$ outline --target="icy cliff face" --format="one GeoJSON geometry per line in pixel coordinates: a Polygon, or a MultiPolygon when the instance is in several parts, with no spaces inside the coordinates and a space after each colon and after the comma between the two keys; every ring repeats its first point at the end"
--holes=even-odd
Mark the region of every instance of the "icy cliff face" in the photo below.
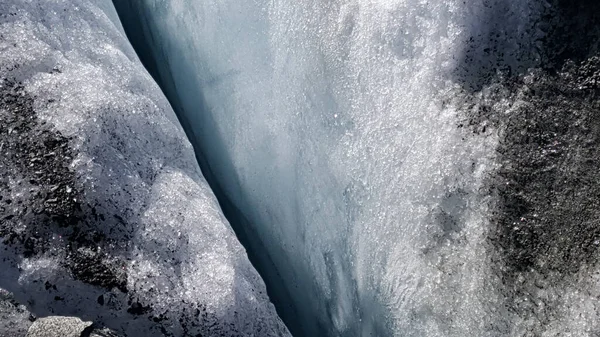
{"type": "Polygon", "coordinates": [[[196,148],[206,175],[269,287],[279,311],[293,333],[305,336],[456,336],[591,335],[598,320],[597,293],[598,202],[597,151],[597,62],[590,58],[597,52],[597,5],[582,1],[493,0],[463,1],[360,1],[167,1],[115,1],[132,42],[172,102],[196,148]]]}
{"type": "Polygon", "coordinates": [[[127,336],[186,335],[287,336],[287,332],[266,295],[263,282],[253,268],[223,215],[214,196],[199,170],[192,149],[168,102],[142,66],[126,38],[111,2],[100,0],[10,0],[0,2],[0,212],[0,288],[14,294],[14,299],[37,316],[71,315],[109,327],[127,336]]]}

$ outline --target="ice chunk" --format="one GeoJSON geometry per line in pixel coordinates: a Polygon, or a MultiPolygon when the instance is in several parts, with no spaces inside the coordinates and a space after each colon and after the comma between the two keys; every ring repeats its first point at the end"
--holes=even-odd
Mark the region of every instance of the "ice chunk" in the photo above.
{"type": "Polygon", "coordinates": [[[111,2],[106,0],[63,0],[49,1],[9,0],[0,3],[0,172],[0,287],[12,292],[17,300],[38,316],[58,315],[79,317],[85,321],[93,321],[128,336],[175,335],[199,335],[284,336],[289,334],[268,299],[263,282],[248,260],[197,165],[192,149],[167,100],[145,70],[127,41],[111,2]]]}

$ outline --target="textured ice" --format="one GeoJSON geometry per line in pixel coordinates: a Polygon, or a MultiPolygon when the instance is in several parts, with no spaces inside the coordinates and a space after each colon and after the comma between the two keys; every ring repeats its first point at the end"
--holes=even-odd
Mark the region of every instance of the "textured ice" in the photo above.
{"type": "Polygon", "coordinates": [[[109,327],[128,336],[189,335],[283,336],[289,335],[268,299],[263,282],[248,260],[245,250],[237,240],[197,165],[193,151],[169,103],[141,64],[126,38],[112,3],[106,0],[3,0],[0,4],[0,187],[0,287],[14,294],[16,300],[37,316],[68,315],[109,327]]]}
{"type": "MultiPolygon", "coordinates": [[[[593,257],[598,254],[577,247],[592,247],[596,235],[586,227],[562,225],[570,220],[555,217],[544,199],[568,206],[554,184],[573,172],[568,153],[581,153],[578,158],[597,158],[591,149],[581,152],[575,136],[563,137],[576,117],[554,119],[547,111],[575,97],[570,86],[543,84],[558,80],[554,77],[523,80],[522,74],[570,48],[570,43],[587,33],[583,20],[573,25],[575,14],[595,12],[579,0],[570,8],[566,1],[528,1],[478,0],[474,1],[370,0],[332,1],[216,1],[114,1],[132,41],[160,82],[196,145],[207,175],[224,199],[232,204],[231,219],[252,253],[277,303],[279,312],[293,332],[303,336],[457,336],[590,335],[599,316],[594,297],[599,291],[590,271],[564,269],[576,259],[558,257],[566,250],[593,257]],[[565,164],[564,175],[554,175],[557,160],[565,164]],[[563,156],[537,158],[540,149],[563,156]],[[535,220],[537,210],[549,211],[543,222],[535,220]],[[582,29],[572,40],[568,28],[582,29]],[[550,41],[548,36],[561,36],[563,40],[550,41]],[[539,79],[541,87],[530,89],[539,79]]],[[[590,196],[575,202],[588,212],[599,208],[592,194],[580,194],[590,196]]],[[[580,106],[558,111],[582,111],[579,116],[593,116],[580,106]]],[[[593,211],[583,216],[588,223],[597,217],[593,211]]],[[[580,117],[585,126],[593,120],[580,117]]]]}

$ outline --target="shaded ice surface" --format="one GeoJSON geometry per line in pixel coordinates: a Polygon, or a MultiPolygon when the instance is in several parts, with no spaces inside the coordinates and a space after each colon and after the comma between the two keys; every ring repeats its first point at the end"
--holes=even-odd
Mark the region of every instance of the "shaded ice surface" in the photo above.
{"type": "Polygon", "coordinates": [[[19,336],[31,323],[23,318],[30,312],[36,316],[75,316],[127,336],[285,336],[289,334],[268,299],[263,281],[251,265],[244,249],[237,240],[199,169],[192,148],[168,102],[140,62],[126,38],[112,2],[101,0],[4,0],[0,2],[0,175],[0,293],[0,335],[19,336]]]}
{"type": "Polygon", "coordinates": [[[114,1],[130,40],[169,98],[191,138],[204,171],[234,227],[264,279],[280,315],[296,336],[594,336],[598,329],[598,195],[598,143],[597,60],[589,59],[597,50],[597,5],[584,1],[484,0],[466,1],[376,0],[324,1],[214,1],[114,1]]]}

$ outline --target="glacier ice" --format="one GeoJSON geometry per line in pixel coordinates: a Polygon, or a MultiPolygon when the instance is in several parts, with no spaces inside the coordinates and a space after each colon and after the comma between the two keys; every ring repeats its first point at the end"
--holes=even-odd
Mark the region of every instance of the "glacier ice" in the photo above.
{"type": "Polygon", "coordinates": [[[279,312],[294,335],[303,336],[501,336],[545,335],[592,336],[600,314],[595,298],[600,291],[596,272],[598,196],[596,121],[593,78],[598,74],[598,62],[578,64],[597,53],[598,5],[586,1],[488,0],[364,0],[332,1],[228,0],[216,1],[151,0],[145,1],[114,1],[134,47],[170,99],[196,149],[203,171],[265,280],[279,312]]]}
{"type": "MultiPolygon", "coordinates": [[[[285,336],[289,334],[268,299],[263,281],[251,265],[244,249],[237,240],[199,169],[193,150],[167,100],[140,62],[126,38],[113,4],[106,0],[5,0],[0,3],[0,174],[0,294],[13,294],[10,303],[1,298],[0,305],[21,302],[36,316],[74,316],[103,325],[127,336],[188,335],[285,336]]],[[[24,330],[28,324],[17,321],[24,310],[0,311],[0,315],[14,315],[15,324],[0,324],[0,334],[24,330]]]]}

